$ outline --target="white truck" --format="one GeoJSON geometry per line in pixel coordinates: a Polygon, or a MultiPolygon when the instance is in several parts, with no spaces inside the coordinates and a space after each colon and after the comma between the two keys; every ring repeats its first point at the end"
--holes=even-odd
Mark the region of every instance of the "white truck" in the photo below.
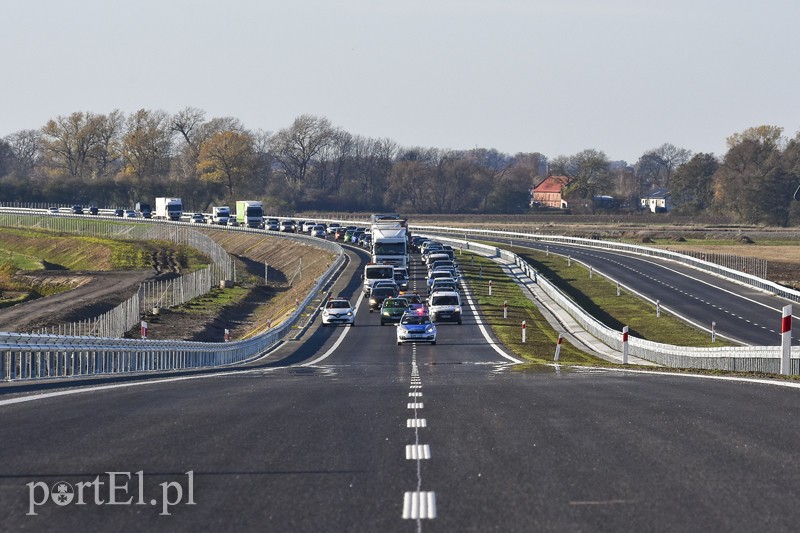
{"type": "Polygon", "coordinates": [[[181,198],[157,197],[155,204],[156,204],[154,218],[163,219],[174,221],[180,221],[183,213],[182,202],[181,198]]]}
{"type": "Polygon", "coordinates": [[[261,201],[236,201],[236,218],[239,224],[251,228],[260,228],[263,224],[263,206],[261,201]]]}
{"type": "Polygon", "coordinates": [[[229,221],[231,215],[231,211],[229,206],[216,206],[212,208],[211,223],[219,225],[227,225],[229,221]]]}
{"type": "Polygon", "coordinates": [[[384,263],[400,267],[408,267],[408,245],[407,228],[402,224],[406,221],[385,221],[373,223],[371,227],[372,241],[372,263],[384,263]]]}
{"type": "Polygon", "coordinates": [[[394,269],[392,265],[384,264],[376,264],[370,263],[364,266],[363,281],[363,291],[365,295],[369,296],[371,292],[373,284],[377,281],[381,280],[394,281],[394,269]]]}

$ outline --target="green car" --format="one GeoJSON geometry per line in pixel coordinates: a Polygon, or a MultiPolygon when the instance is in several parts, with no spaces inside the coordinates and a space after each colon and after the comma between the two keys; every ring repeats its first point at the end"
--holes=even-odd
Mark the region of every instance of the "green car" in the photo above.
{"type": "Polygon", "coordinates": [[[346,230],[345,234],[344,235],[343,242],[348,243],[352,242],[352,237],[355,232],[355,230],[346,230]]]}
{"type": "Polygon", "coordinates": [[[408,308],[409,303],[407,299],[403,298],[386,298],[383,302],[380,310],[381,316],[381,325],[385,325],[387,323],[398,323],[408,308]]]}

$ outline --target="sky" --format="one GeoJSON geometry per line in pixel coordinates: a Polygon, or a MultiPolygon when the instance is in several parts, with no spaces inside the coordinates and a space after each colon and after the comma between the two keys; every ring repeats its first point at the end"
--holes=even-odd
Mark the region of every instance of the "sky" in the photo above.
{"type": "Polygon", "coordinates": [[[235,116],[250,130],[279,131],[303,114],[316,115],[353,134],[394,140],[400,145],[450,149],[493,148],[505,153],[539,152],[551,158],[592,149],[603,151],[609,159],[635,163],[643,153],[667,143],[692,151],[724,155],[728,136],[758,125],[783,127],[785,136],[794,137],[800,129],[800,0],[791,0],[261,0],[3,0],[0,21],[0,137],[25,129],[39,129],[50,119],[80,111],[107,113],[117,108],[127,114],[143,108],[174,113],[191,106],[205,111],[207,118],[235,116]]]}

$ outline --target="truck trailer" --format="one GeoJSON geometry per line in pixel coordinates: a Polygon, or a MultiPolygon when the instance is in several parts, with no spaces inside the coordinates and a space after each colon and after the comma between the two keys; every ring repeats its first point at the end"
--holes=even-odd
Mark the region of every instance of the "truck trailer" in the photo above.
{"type": "Polygon", "coordinates": [[[171,220],[172,221],[180,221],[183,213],[181,198],[159,197],[156,200],[155,218],[171,220]]]}

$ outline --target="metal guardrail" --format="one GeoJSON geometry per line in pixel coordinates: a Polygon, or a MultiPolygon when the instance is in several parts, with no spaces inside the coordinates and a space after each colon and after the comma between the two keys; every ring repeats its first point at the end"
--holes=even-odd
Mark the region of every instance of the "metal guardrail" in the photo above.
{"type": "MultiPolygon", "coordinates": [[[[334,255],[334,259],[290,317],[278,326],[263,333],[245,340],[221,343],[212,343],[166,340],[102,338],[86,336],[40,335],[17,333],[0,333],[0,380],[35,379],[91,375],[174,370],[222,366],[245,362],[257,357],[280,341],[300,319],[308,305],[344,263],[346,257],[341,247],[330,241],[299,235],[281,235],[270,233],[268,235],[300,242],[326,250],[334,255]]],[[[147,220],[136,225],[161,225],[173,229],[182,223],[147,220]]],[[[63,215],[75,221],[63,224],[81,226],[80,221],[86,222],[87,216],[63,215]]],[[[232,230],[258,233],[265,235],[264,231],[244,228],[226,228],[232,230]]],[[[52,219],[63,218],[58,214],[52,219]]],[[[0,213],[0,225],[4,221],[0,213]]]]}
{"type": "MultiPolygon", "coordinates": [[[[629,354],[669,367],[724,370],[730,371],[780,373],[781,357],[781,346],[748,346],[700,348],[676,346],[629,337],[629,354]]],[[[547,279],[539,274],[536,269],[516,254],[501,248],[463,240],[443,237],[436,233],[435,239],[457,246],[465,245],[468,250],[481,250],[484,255],[500,257],[515,264],[547,294],[565,310],[588,332],[616,351],[622,352],[622,333],[609,328],[587,313],[547,279]]],[[[792,347],[790,374],[800,374],[800,347],[792,347]]]]}

